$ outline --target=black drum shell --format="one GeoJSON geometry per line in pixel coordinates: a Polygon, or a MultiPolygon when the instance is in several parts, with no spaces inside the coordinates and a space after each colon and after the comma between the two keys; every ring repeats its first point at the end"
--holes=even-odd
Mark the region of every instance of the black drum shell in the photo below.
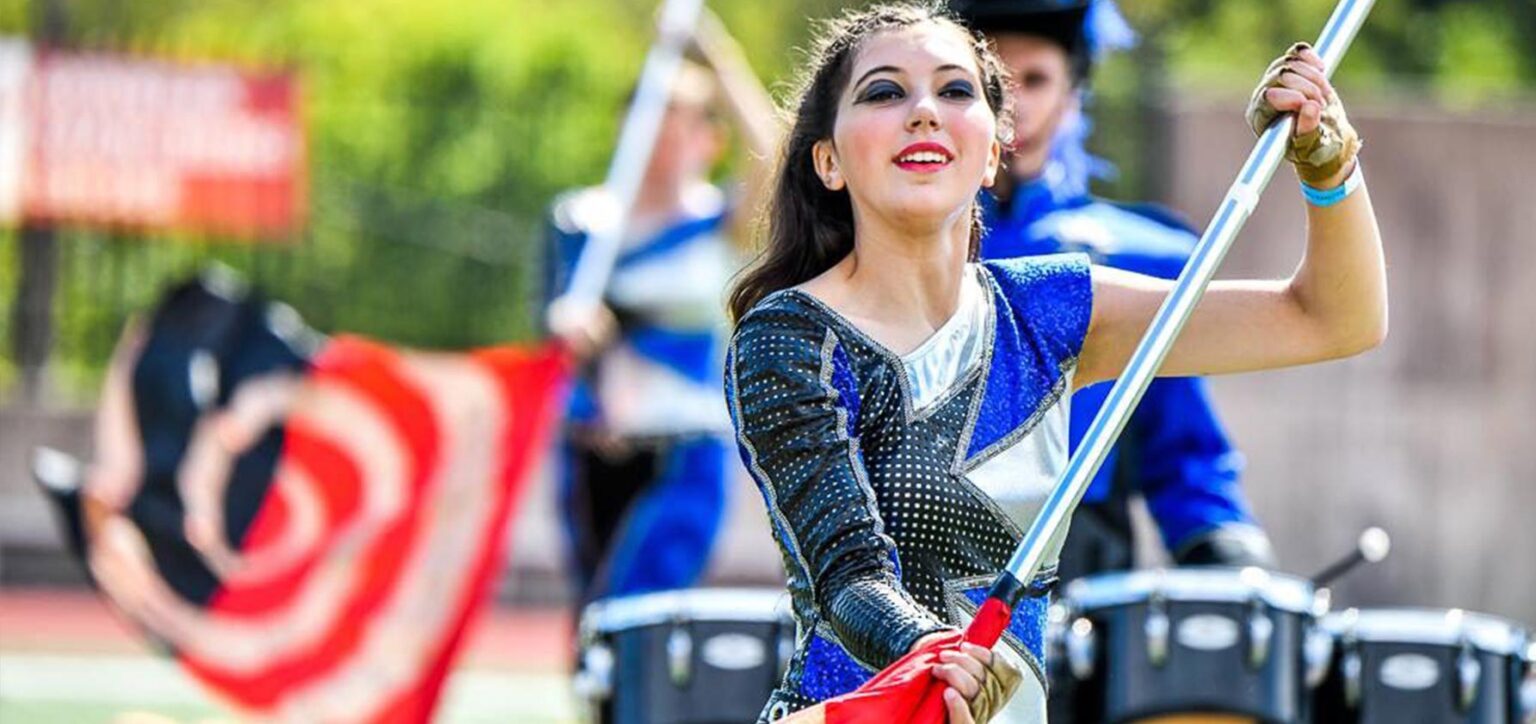
{"type": "MultiPolygon", "coordinates": [[[[796,626],[787,611],[764,606],[769,597],[758,591],[742,593],[712,589],[648,594],[647,612],[636,617],[617,610],[630,603],[622,599],[593,604],[583,622],[584,630],[579,665],[584,664],[593,648],[605,648],[612,658],[606,695],[589,698],[588,719],[605,724],[738,724],[755,722],[774,688],[779,685],[786,657],[792,653],[796,626]],[[729,642],[739,651],[744,637],[758,644],[761,655],[755,665],[732,664],[711,653],[713,642],[729,642]],[[673,679],[674,641],[686,640],[686,677],[673,679]],[[739,606],[738,615],[732,615],[730,607],[739,606]]],[[[582,670],[577,677],[594,673],[582,670]]]]}
{"type": "Polygon", "coordinates": [[[1477,695],[1465,713],[1457,707],[1457,663],[1461,653],[1461,647],[1414,641],[1359,641],[1352,644],[1336,644],[1328,676],[1315,694],[1315,720],[1321,724],[1515,724],[1521,724],[1520,690],[1525,666],[1519,657],[1473,648],[1473,655],[1480,665],[1477,695]],[[1409,689],[1388,686],[1379,675],[1384,662],[1392,657],[1411,654],[1423,656],[1435,662],[1439,675],[1435,683],[1425,688],[1409,689]],[[1355,708],[1346,703],[1343,664],[1352,645],[1360,657],[1362,675],[1360,700],[1355,708]]]}
{"type": "Polygon", "coordinates": [[[1053,608],[1047,635],[1051,724],[1097,724],[1185,714],[1210,714],[1269,722],[1310,722],[1310,685],[1325,672],[1331,640],[1314,615],[1327,607],[1307,579],[1262,569],[1211,566],[1107,572],[1075,580],[1062,589],[1059,605],[1053,608]],[[1162,662],[1152,661],[1153,643],[1160,630],[1166,653],[1162,662]]]}
{"type": "Polygon", "coordinates": [[[780,624],[712,621],[657,625],[616,632],[609,636],[609,645],[613,648],[615,684],[599,721],[614,724],[718,724],[755,722],[780,678],[777,643],[783,633],[780,624]],[[741,670],[727,670],[710,665],[702,655],[706,642],[721,634],[743,634],[763,642],[767,653],[761,666],[741,670]],[[695,641],[690,657],[690,677],[680,686],[672,681],[668,664],[668,640],[679,626],[695,641]]]}
{"type": "Polygon", "coordinates": [[[1073,723],[1125,722],[1152,716],[1196,712],[1214,712],[1249,716],[1265,722],[1306,722],[1311,703],[1304,683],[1303,640],[1309,616],[1264,606],[1260,608],[1274,626],[1267,658],[1256,670],[1247,663],[1250,641],[1247,624],[1252,606],[1229,602],[1171,600],[1163,603],[1171,624],[1166,659],[1159,667],[1151,664],[1145,627],[1152,607],[1145,602],[1082,612],[1093,624],[1096,635],[1094,676],[1083,682],[1071,681],[1063,694],[1071,703],[1073,723]],[[1216,615],[1230,620],[1237,626],[1238,638],[1231,646],[1218,650],[1203,650],[1183,645],[1178,634],[1181,623],[1196,615],[1216,615]]]}

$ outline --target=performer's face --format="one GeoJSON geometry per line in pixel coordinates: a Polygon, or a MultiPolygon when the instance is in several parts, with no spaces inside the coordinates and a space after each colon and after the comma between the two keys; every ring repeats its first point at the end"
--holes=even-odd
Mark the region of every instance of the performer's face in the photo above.
{"type": "Polygon", "coordinates": [[[831,189],[846,187],[853,201],[855,220],[873,213],[897,223],[931,224],[962,218],[980,187],[991,184],[998,167],[1002,145],[996,140],[997,119],[986,100],[971,39],[955,28],[924,24],[871,37],[852,62],[849,85],[841,92],[832,138],[818,143],[813,152],[819,174],[831,189]]]}
{"type": "Polygon", "coordinates": [[[719,125],[706,102],[690,100],[674,101],[668,107],[654,147],[646,179],[647,183],[667,186],[703,180],[723,152],[725,142],[719,125]]]}
{"type": "Polygon", "coordinates": [[[1014,126],[1014,145],[1010,150],[1009,169],[1016,176],[1026,178],[1036,175],[1049,157],[1050,145],[1064,117],[1077,106],[1068,53],[1056,42],[1038,36],[1006,32],[989,35],[1000,58],[1016,85],[1011,95],[1014,126]]]}

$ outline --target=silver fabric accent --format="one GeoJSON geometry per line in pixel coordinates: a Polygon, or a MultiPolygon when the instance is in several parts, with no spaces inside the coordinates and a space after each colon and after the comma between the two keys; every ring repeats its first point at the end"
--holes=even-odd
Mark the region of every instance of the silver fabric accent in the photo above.
{"type": "Polygon", "coordinates": [[[979,362],[984,348],[987,300],[976,275],[972,273],[963,277],[957,310],[936,332],[914,350],[900,357],[908,379],[913,408],[918,415],[957,388],[958,384],[979,362]]]}
{"type": "MultiPolygon", "coordinates": [[[[1018,529],[1027,529],[1033,522],[1060,477],[1068,461],[1070,416],[1068,397],[1062,396],[1043,411],[1039,420],[1019,439],[968,471],[963,477],[997,503],[1018,529]]],[[[1056,540],[1046,560],[1054,562],[1059,554],[1061,540],[1056,540]]],[[[1070,387],[1071,371],[1065,374],[1065,386],[1070,387]]]]}
{"type": "Polygon", "coordinates": [[[995,315],[992,303],[992,284],[986,270],[978,264],[969,264],[967,278],[976,280],[984,293],[980,295],[985,318],[981,322],[983,336],[978,344],[979,360],[920,410],[916,402],[917,396],[910,375],[906,374],[904,358],[870,336],[840,313],[815,296],[798,288],[785,289],[768,295],[764,301],[780,294],[788,293],[802,299],[834,320],[853,337],[877,356],[886,361],[899,373],[894,377],[900,389],[905,422],[909,424],[925,419],[942,408],[954,397],[968,390],[972,382],[984,375],[990,362],[995,315]],[[988,281],[984,284],[978,283],[983,279],[988,281]]]}
{"type": "MultiPolygon", "coordinates": [[[[973,456],[966,457],[989,380],[986,376],[982,377],[981,388],[973,399],[962,429],[962,437],[955,450],[954,468],[958,473],[980,465],[1030,432],[1058,401],[1070,398],[1072,378],[1078,362],[1078,356],[1073,356],[1059,362],[1058,375],[1051,391],[1038,402],[1035,410],[1025,422],[973,456]]],[[[1002,294],[996,282],[983,266],[982,271],[987,282],[988,297],[1002,294]]],[[[989,366],[992,342],[986,344],[984,366],[989,366]]],[[[989,326],[996,325],[994,320],[989,326]]],[[[1061,537],[1064,541],[1065,533],[1061,537]]]]}

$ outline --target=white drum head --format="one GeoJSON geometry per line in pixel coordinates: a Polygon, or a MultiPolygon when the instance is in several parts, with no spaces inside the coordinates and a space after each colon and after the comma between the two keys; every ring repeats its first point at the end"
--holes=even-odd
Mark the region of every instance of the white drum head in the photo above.
{"type": "Polygon", "coordinates": [[[789,595],[782,589],[719,588],[715,589],[688,589],[658,592],[598,601],[587,606],[582,615],[581,628],[585,632],[604,633],[675,622],[699,622],[703,621],[775,623],[790,620],[789,595]]]}

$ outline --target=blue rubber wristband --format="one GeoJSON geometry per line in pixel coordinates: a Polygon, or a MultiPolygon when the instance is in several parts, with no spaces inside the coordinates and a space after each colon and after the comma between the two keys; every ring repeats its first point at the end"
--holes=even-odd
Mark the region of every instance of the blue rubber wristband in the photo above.
{"type": "Polygon", "coordinates": [[[1363,182],[1363,174],[1361,165],[1357,160],[1354,168],[1347,178],[1338,186],[1328,189],[1318,189],[1303,182],[1300,183],[1302,193],[1307,203],[1320,208],[1325,208],[1338,204],[1354,192],[1363,182]]]}

